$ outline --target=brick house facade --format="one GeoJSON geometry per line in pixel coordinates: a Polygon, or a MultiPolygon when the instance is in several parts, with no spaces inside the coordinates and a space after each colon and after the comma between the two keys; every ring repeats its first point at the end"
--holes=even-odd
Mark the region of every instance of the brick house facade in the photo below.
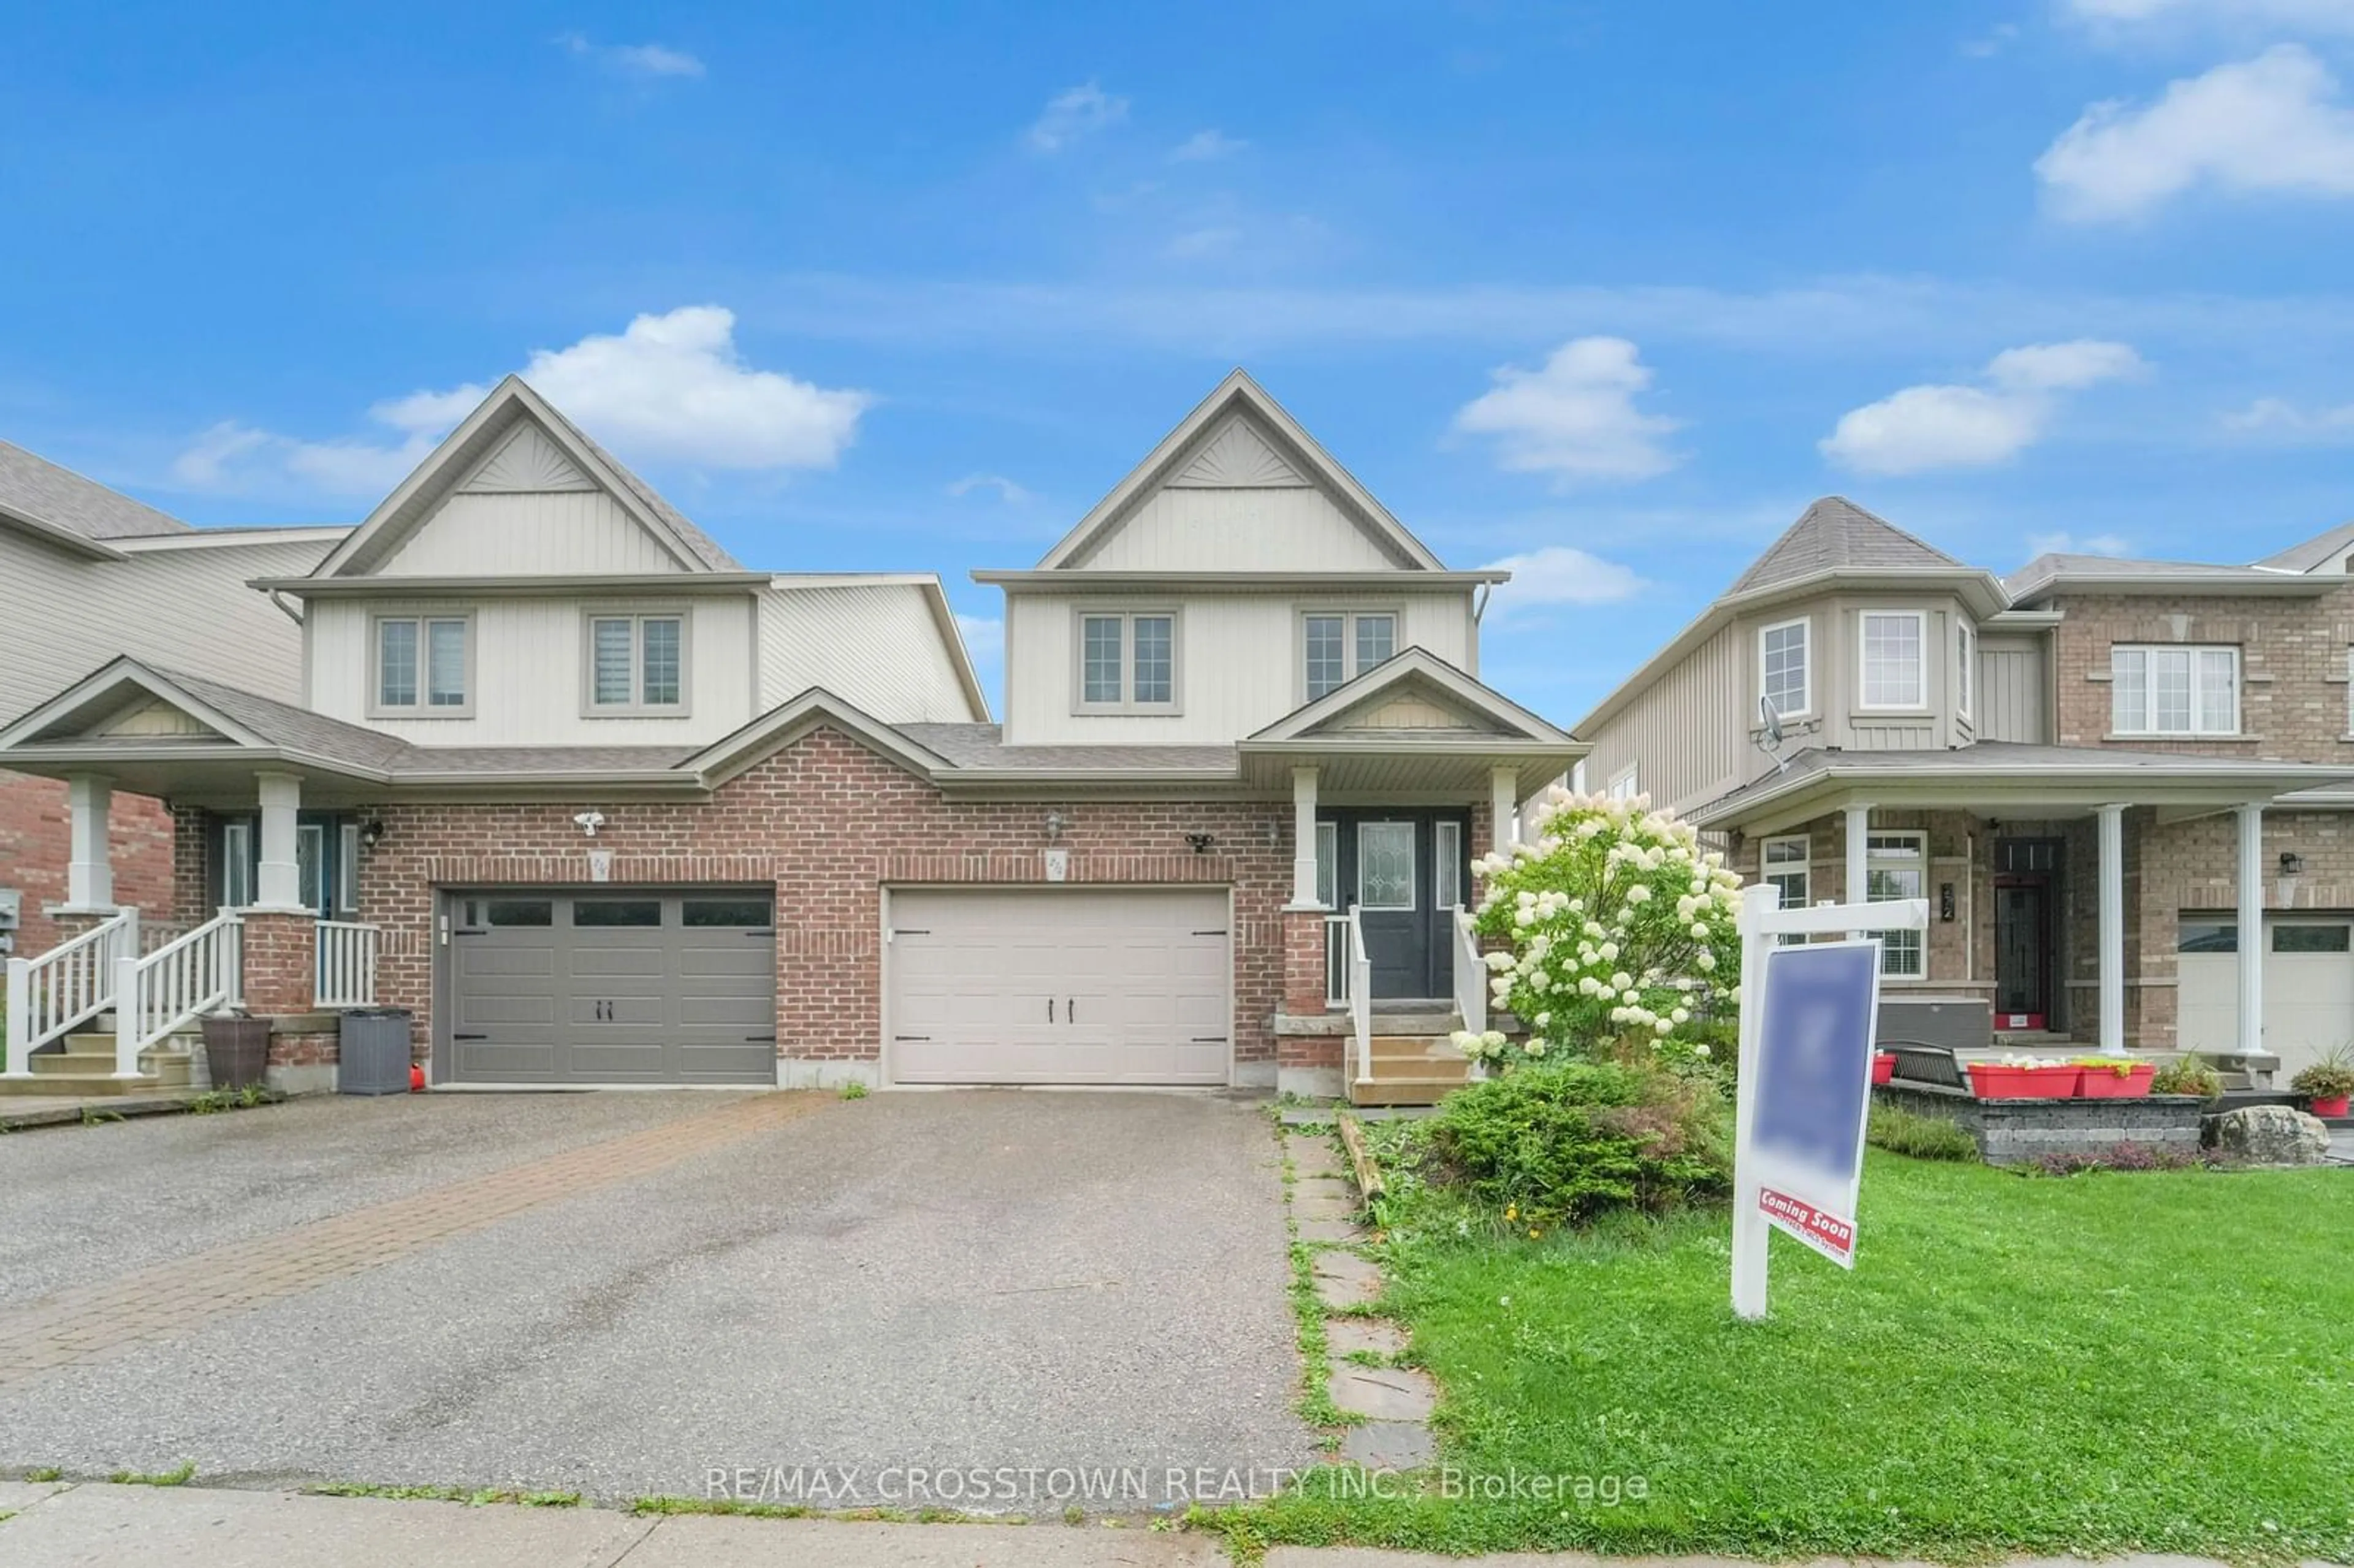
{"type": "MultiPolygon", "coordinates": [[[[70,854],[70,817],[67,786],[61,781],[0,771],[0,881],[20,894],[19,924],[15,935],[15,952],[34,955],[54,948],[76,928],[72,922],[60,923],[52,913],[67,900],[67,868],[70,854]]],[[[128,794],[116,797],[109,822],[116,901],[162,915],[179,905],[174,873],[175,847],[173,817],[162,801],[128,794]]]]}

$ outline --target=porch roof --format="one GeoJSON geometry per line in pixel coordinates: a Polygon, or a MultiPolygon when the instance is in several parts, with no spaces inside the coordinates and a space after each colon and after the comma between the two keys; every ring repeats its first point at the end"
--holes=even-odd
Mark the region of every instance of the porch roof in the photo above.
{"type": "Polygon", "coordinates": [[[2350,780],[2354,768],[2272,760],[1986,741],[1954,749],[1867,751],[1808,748],[1791,757],[1782,769],[1727,793],[1690,814],[1696,827],[1764,832],[1804,821],[1859,798],[1884,806],[2072,814],[2110,802],[2174,808],[2193,815],[2350,780]]]}

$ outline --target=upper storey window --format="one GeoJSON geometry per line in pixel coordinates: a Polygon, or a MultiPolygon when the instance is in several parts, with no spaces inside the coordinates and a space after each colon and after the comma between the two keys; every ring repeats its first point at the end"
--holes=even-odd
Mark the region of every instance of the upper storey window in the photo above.
{"type": "Polygon", "coordinates": [[[1807,715],[1812,711],[1810,680],[1810,622],[1804,618],[1766,626],[1759,632],[1761,694],[1781,717],[1807,715]]]}
{"type": "Polygon", "coordinates": [[[1302,643],[1305,694],[1311,702],[1394,656],[1397,650],[1397,616],[1392,612],[1314,611],[1302,616],[1302,643]]]}
{"type": "Polygon", "coordinates": [[[2116,645],[2112,648],[2112,731],[2121,735],[2182,736],[2232,736],[2240,732],[2239,706],[2240,650],[2232,646],[2116,645]]]}
{"type": "Polygon", "coordinates": [[[1864,611],[1861,616],[1861,707],[1866,710],[1910,711],[1926,706],[1924,653],[1925,617],[1922,611],[1864,611]]]}
{"type": "Polygon", "coordinates": [[[472,624],[467,617],[381,617],[375,621],[374,713],[378,716],[467,716],[472,712],[472,624]]]}
{"type": "Polygon", "coordinates": [[[1155,609],[1148,611],[1087,611],[1079,617],[1077,710],[1084,712],[1176,712],[1178,698],[1177,616],[1172,610],[1155,609]]]}
{"type": "Polygon", "coordinates": [[[588,618],[588,713],[593,717],[651,714],[672,717],[685,712],[685,623],[679,614],[597,614],[588,618]]]}

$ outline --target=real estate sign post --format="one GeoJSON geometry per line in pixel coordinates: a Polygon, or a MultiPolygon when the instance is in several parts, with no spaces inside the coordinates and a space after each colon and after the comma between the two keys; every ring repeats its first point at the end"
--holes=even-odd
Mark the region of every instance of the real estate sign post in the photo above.
{"type": "Polygon", "coordinates": [[[1882,932],[1926,928],[1927,903],[1919,899],[1782,910],[1776,887],[1761,885],[1746,891],[1739,917],[1743,936],[1732,1279],[1735,1315],[1753,1319],[1766,1316],[1769,1229],[1778,1228],[1845,1267],[1853,1267],[1857,1207],[1877,1013],[1882,932]],[[1783,937],[1829,935],[1832,940],[1785,946],[1783,937]]]}

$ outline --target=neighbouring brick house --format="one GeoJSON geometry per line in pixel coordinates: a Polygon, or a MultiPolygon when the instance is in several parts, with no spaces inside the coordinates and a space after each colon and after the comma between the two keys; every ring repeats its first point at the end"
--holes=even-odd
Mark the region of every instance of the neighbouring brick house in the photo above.
{"type": "MultiPolygon", "coordinates": [[[[369,1000],[413,1011],[416,1051],[436,1085],[968,1083],[1272,1086],[1415,1098],[1462,1074],[1443,1034],[1485,1007],[1485,976],[1455,914],[1472,896],[1470,863],[1584,748],[1477,680],[1477,596],[1506,574],[1448,571],[1249,378],[1236,371],[1032,570],[975,574],[1006,593],[1007,713],[992,723],[936,578],[914,576],[787,576],[746,570],[518,380],[504,383],[316,569],[257,581],[305,614],[301,703],[123,658],[0,731],[0,762],[73,783],[84,834],[97,834],[111,789],[168,796],[177,814],[176,912],[241,911],[196,939],[239,945],[246,1004],[288,1021],[369,1000]]],[[[291,1026],[276,1057],[284,1082],[320,1081],[326,1052],[291,1026]]]]}
{"type": "MultiPolygon", "coordinates": [[[[244,683],[259,692],[292,701],[300,690],[300,628],[293,619],[244,585],[253,577],[309,570],[347,530],[339,528],[199,529],[5,441],[0,441],[0,726],[11,722],[69,683],[125,652],[194,673],[244,683]]],[[[0,944],[31,954],[53,948],[91,901],[78,902],[68,880],[72,810],[64,782],[0,770],[0,944]]],[[[163,801],[126,794],[111,802],[110,862],[116,885],[96,905],[127,904],[163,915],[172,907],[173,821],[163,801]]]]}
{"type": "Polygon", "coordinates": [[[1787,902],[1926,896],[1933,911],[1926,938],[1893,940],[1883,960],[1890,1033],[1958,1044],[2075,1038],[2115,1049],[2213,1051],[2289,1071],[2354,1033],[2354,594],[2352,524],[2244,567],[2046,555],[2006,580],[1967,566],[1841,499],[1819,501],[1705,612],[1578,725],[1596,788],[1649,794],[1724,838],[1737,869],[1777,882],[1787,902]]]}

